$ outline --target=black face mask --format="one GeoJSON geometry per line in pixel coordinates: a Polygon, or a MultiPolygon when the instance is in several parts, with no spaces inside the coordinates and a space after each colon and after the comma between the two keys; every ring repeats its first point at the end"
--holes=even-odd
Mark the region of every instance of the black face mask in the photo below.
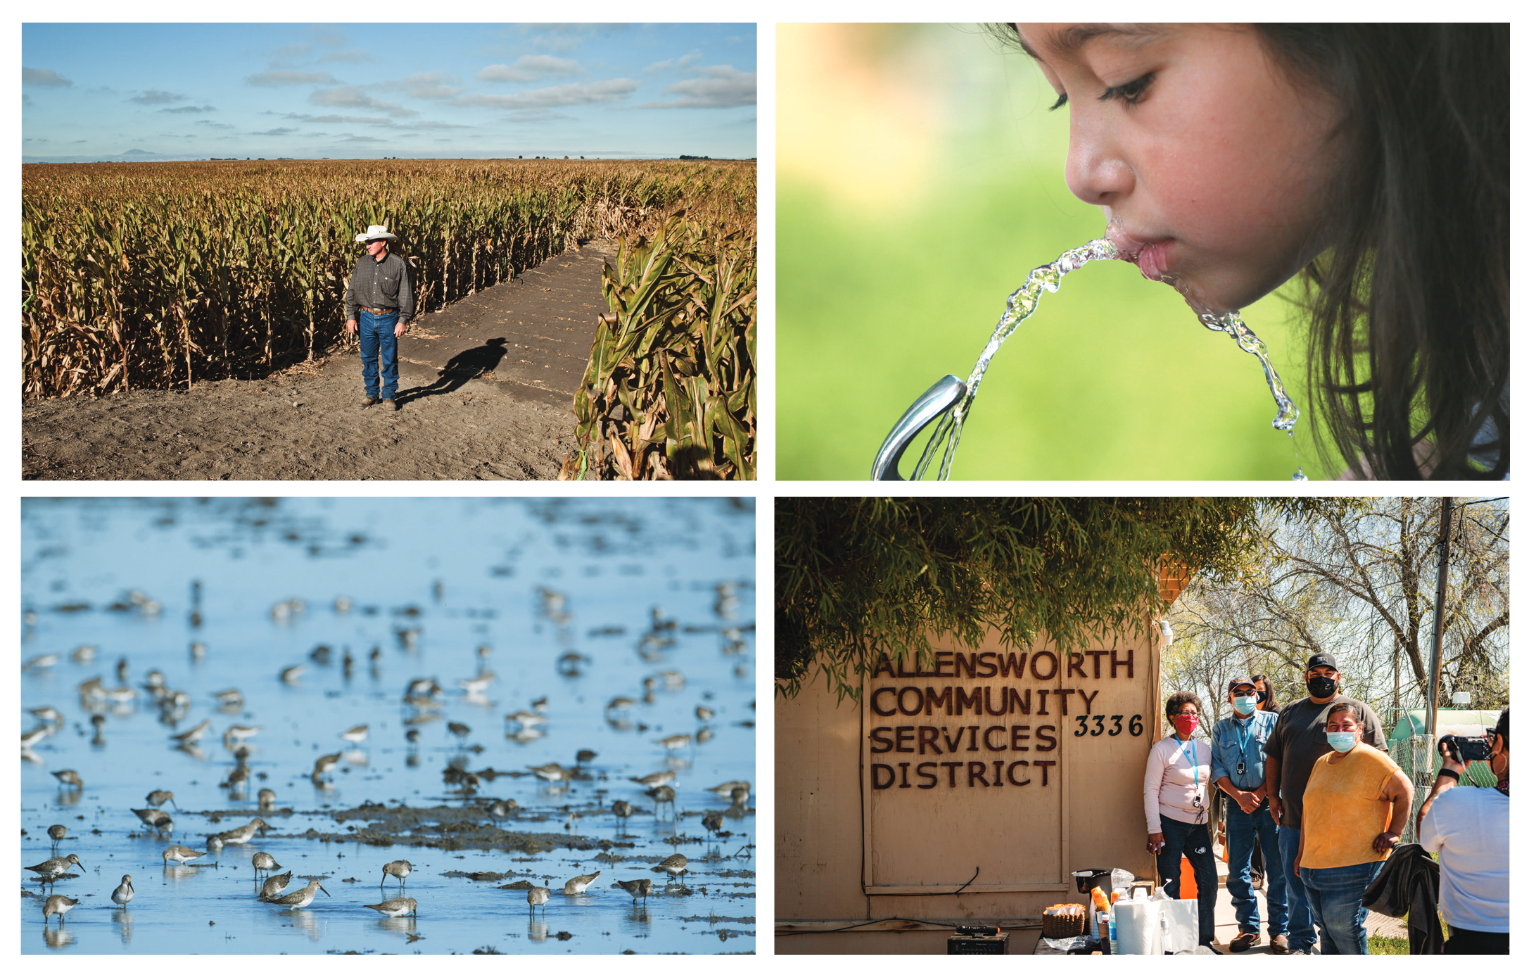
{"type": "Polygon", "coordinates": [[[1337,683],[1335,679],[1323,676],[1316,676],[1307,680],[1307,686],[1310,694],[1317,698],[1324,698],[1332,696],[1337,690],[1337,683]]]}

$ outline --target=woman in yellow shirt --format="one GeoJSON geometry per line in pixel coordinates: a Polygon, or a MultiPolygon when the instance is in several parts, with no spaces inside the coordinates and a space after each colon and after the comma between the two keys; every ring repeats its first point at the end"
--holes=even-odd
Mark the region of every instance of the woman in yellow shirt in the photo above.
{"type": "Polygon", "coordinates": [[[1413,786],[1392,758],[1357,739],[1364,726],[1351,703],[1341,702],[1329,710],[1324,730],[1332,751],[1316,760],[1303,798],[1303,823],[1295,870],[1304,887],[1308,904],[1320,931],[1321,954],[1368,954],[1362,896],[1399,840],[1410,813],[1413,786]]]}

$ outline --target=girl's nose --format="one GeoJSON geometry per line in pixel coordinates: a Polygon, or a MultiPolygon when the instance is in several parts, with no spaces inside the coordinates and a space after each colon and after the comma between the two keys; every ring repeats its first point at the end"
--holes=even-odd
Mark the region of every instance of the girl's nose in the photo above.
{"type": "Polygon", "coordinates": [[[1101,128],[1073,118],[1065,174],[1066,181],[1073,194],[1085,202],[1097,206],[1114,206],[1132,191],[1135,181],[1135,173],[1109,134],[1101,128]]]}

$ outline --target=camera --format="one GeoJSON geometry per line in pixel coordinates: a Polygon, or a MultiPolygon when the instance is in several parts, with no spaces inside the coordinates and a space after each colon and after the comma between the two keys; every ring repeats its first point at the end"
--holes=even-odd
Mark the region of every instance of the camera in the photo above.
{"type": "Polygon", "coordinates": [[[1491,759],[1491,738],[1448,735],[1441,737],[1439,744],[1442,748],[1449,744],[1453,758],[1463,764],[1475,761],[1485,761],[1491,759]]]}

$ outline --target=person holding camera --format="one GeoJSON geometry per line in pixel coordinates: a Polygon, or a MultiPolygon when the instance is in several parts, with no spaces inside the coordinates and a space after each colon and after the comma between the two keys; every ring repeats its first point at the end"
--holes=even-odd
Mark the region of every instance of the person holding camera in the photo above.
{"type": "Polygon", "coordinates": [[[1211,746],[1192,735],[1199,724],[1200,704],[1197,694],[1179,690],[1166,701],[1166,716],[1175,734],[1152,744],[1144,776],[1144,806],[1148,829],[1147,850],[1156,856],[1158,875],[1169,898],[1180,899],[1181,857],[1188,857],[1195,873],[1200,944],[1214,952],[1217,873],[1207,817],[1207,787],[1212,765],[1211,746]]]}
{"type": "Polygon", "coordinates": [[[1486,739],[1460,739],[1449,735],[1440,741],[1443,766],[1418,815],[1418,838],[1423,849],[1437,853],[1440,867],[1440,912],[1452,931],[1443,949],[1446,954],[1509,954],[1509,723],[1507,706],[1486,739]],[[1498,782],[1493,788],[1457,785],[1469,759],[1486,758],[1498,782]]]}
{"type": "Polygon", "coordinates": [[[1309,695],[1282,708],[1275,730],[1266,745],[1265,790],[1272,816],[1278,825],[1282,859],[1279,866],[1268,871],[1271,881],[1284,874],[1288,906],[1288,947],[1291,955],[1311,953],[1317,941],[1317,931],[1301,879],[1294,870],[1300,849],[1305,793],[1316,762],[1331,750],[1325,730],[1326,714],[1335,703],[1348,703],[1356,708],[1355,717],[1362,724],[1359,741],[1385,753],[1387,745],[1383,728],[1375,713],[1364,703],[1339,694],[1342,678],[1335,658],[1321,652],[1308,658],[1304,677],[1309,695]]]}
{"type": "Polygon", "coordinates": [[[1309,907],[1319,929],[1322,954],[1368,955],[1363,896],[1401,837],[1412,806],[1413,787],[1407,776],[1387,754],[1359,741],[1364,728],[1357,707],[1342,700],[1326,709],[1325,733],[1331,750],[1316,761],[1305,791],[1300,842],[1292,870],[1302,882],[1309,907]]]}
{"type": "MultiPolygon", "coordinates": [[[[1276,713],[1259,709],[1260,689],[1254,680],[1240,676],[1228,681],[1227,692],[1234,714],[1217,722],[1212,739],[1212,776],[1217,786],[1231,799],[1226,805],[1227,883],[1240,933],[1227,947],[1234,953],[1250,949],[1259,939],[1259,906],[1251,878],[1251,857],[1256,850],[1264,854],[1269,868],[1281,867],[1278,831],[1265,799],[1265,746],[1279,719],[1276,713]]],[[[1270,953],[1287,954],[1287,898],[1283,876],[1273,876],[1267,893],[1270,953]]]]}

